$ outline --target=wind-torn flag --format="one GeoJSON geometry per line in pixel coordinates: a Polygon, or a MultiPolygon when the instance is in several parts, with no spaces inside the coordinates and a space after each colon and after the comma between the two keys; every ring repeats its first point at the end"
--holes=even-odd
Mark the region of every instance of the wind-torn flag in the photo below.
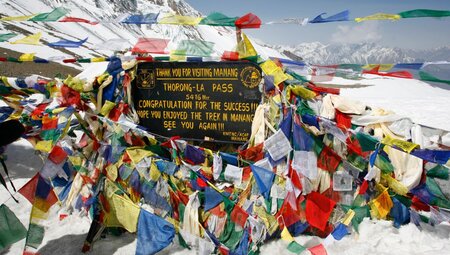
{"type": "Polygon", "coordinates": [[[143,209],[140,210],[138,225],[137,236],[137,240],[136,255],[143,255],[154,254],[168,246],[172,241],[175,235],[175,230],[173,225],[159,217],[143,209]]]}
{"type": "Polygon", "coordinates": [[[345,21],[349,21],[349,10],[345,10],[345,11],[338,13],[327,18],[322,17],[322,15],[324,15],[327,13],[322,13],[314,18],[314,19],[309,21],[309,23],[321,23],[332,22],[345,21]]]}
{"type": "Polygon", "coordinates": [[[86,42],[88,38],[86,36],[86,38],[79,41],[63,40],[65,39],[52,43],[48,43],[47,45],[51,47],[68,48],[77,48],[81,46],[86,42]]]}

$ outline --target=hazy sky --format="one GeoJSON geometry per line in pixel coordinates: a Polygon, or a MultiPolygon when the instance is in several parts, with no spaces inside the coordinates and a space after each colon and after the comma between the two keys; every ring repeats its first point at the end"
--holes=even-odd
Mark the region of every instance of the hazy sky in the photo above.
{"type": "MultiPolygon", "coordinates": [[[[310,24],[303,26],[289,24],[277,25],[265,25],[258,29],[246,29],[246,33],[267,43],[274,44],[292,45],[304,42],[318,41],[325,44],[334,42],[355,43],[366,41],[375,42],[383,46],[417,49],[428,49],[443,46],[450,46],[450,17],[441,19],[427,18],[404,19],[395,22],[389,21],[369,21],[358,23],[353,21],[318,24],[310,24]]],[[[192,6],[205,15],[215,11],[231,16],[241,16],[249,12],[253,13],[259,16],[263,22],[278,20],[285,18],[312,18],[325,11],[328,16],[349,9],[351,18],[367,16],[378,12],[393,13],[415,9],[450,10],[450,0],[307,0],[185,0],[192,6]]]]}

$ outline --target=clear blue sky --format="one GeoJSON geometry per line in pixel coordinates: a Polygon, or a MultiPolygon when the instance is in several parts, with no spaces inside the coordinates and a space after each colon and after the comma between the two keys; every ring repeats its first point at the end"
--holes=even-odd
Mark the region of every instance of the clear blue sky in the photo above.
{"type": "MultiPolygon", "coordinates": [[[[274,44],[292,45],[304,42],[318,41],[325,44],[333,42],[349,42],[372,41],[384,46],[417,49],[428,49],[443,46],[450,46],[450,17],[441,19],[427,18],[405,19],[396,22],[388,21],[369,21],[357,23],[353,21],[321,24],[309,24],[303,27],[296,25],[266,25],[259,29],[246,29],[246,33],[267,43],[274,44]]],[[[450,10],[450,0],[306,0],[185,0],[193,7],[205,15],[215,11],[231,16],[241,16],[246,13],[251,12],[259,16],[265,22],[287,18],[313,18],[323,12],[331,15],[347,9],[350,10],[350,18],[367,16],[378,12],[393,13],[415,9],[425,9],[450,10]]]]}

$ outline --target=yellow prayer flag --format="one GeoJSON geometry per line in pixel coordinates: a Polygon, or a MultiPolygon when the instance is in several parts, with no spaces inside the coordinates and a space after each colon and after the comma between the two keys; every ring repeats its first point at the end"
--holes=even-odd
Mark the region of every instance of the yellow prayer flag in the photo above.
{"type": "Polygon", "coordinates": [[[33,221],[40,220],[44,220],[48,219],[49,215],[49,208],[45,200],[41,199],[42,198],[35,197],[35,199],[32,208],[30,218],[32,218],[33,221]]]}
{"type": "Polygon", "coordinates": [[[109,180],[110,179],[111,181],[115,181],[117,179],[118,175],[118,170],[116,164],[113,164],[106,167],[107,176],[109,180]]]}
{"type": "Polygon", "coordinates": [[[260,65],[260,66],[265,74],[270,75],[274,77],[274,84],[277,85],[285,81],[289,78],[280,67],[275,64],[276,63],[271,60],[268,60],[261,64],[260,65]]]}
{"type": "Polygon", "coordinates": [[[33,14],[31,15],[20,16],[16,16],[6,17],[0,18],[0,20],[5,21],[25,21],[30,19],[37,15],[38,14],[33,14]]]}
{"type": "Polygon", "coordinates": [[[170,56],[169,61],[173,62],[182,61],[186,61],[187,57],[186,55],[186,51],[174,50],[173,49],[170,53],[170,56]]]}
{"type": "Polygon", "coordinates": [[[400,182],[395,179],[388,174],[382,174],[381,177],[384,181],[385,180],[389,187],[396,193],[405,197],[408,192],[409,191],[407,187],[400,182]]]}
{"type": "Polygon", "coordinates": [[[102,107],[100,112],[103,116],[107,116],[114,107],[115,107],[115,103],[110,101],[106,100],[105,104],[102,107]]]}
{"type": "Polygon", "coordinates": [[[23,44],[36,45],[40,45],[40,42],[39,42],[42,35],[42,34],[43,33],[39,32],[35,34],[33,34],[31,35],[15,41],[13,42],[9,42],[12,44],[23,44]]]}
{"type": "Polygon", "coordinates": [[[287,227],[285,226],[282,231],[281,234],[281,238],[286,241],[290,243],[291,242],[295,241],[295,240],[290,233],[287,227]]]}
{"type": "Polygon", "coordinates": [[[128,231],[132,233],[136,232],[137,224],[140,211],[140,206],[136,205],[130,200],[121,196],[114,194],[109,201],[111,206],[111,214],[114,214],[120,224],[128,231]]]}
{"type": "Polygon", "coordinates": [[[350,208],[347,212],[347,213],[342,220],[342,223],[347,226],[351,223],[351,221],[355,215],[355,211],[354,211],[351,209],[350,208]]]}
{"type": "Polygon", "coordinates": [[[238,52],[240,60],[241,59],[257,56],[257,52],[248,38],[243,32],[242,34],[242,38],[243,38],[238,44],[236,50],[236,52],[238,52]]]}
{"type": "Polygon", "coordinates": [[[106,58],[104,57],[95,57],[97,58],[93,58],[92,57],[91,62],[105,62],[106,60],[106,58]]]}
{"type": "Polygon", "coordinates": [[[77,166],[81,166],[82,162],[82,161],[81,157],[69,156],[68,157],[69,161],[73,164],[71,165],[77,166]]]}
{"type": "Polygon", "coordinates": [[[371,20],[391,20],[395,21],[401,19],[401,16],[397,14],[378,13],[364,17],[355,18],[355,21],[358,22],[366,21],[371,20]]]}
{"type": "Polygon", "coordinates": [[[52,146],[52,141],[39,141],[35,146],[35,150],[37,150],[45,152],[50,152],[52,150],[53,144],[52,146]]]}
{"type": "Polygon", "coordinates": [[[145,150],[139,147],[131,147],[126,150],[126,151],[133,162],[134,164],[138,164],[143,158],[153,155],[153,154],[151,151],[145,150]]]}
{"type": "Polygon", "coordinates": [[[362,67],[363,69],[370,70],[376,67],[379,67],[379,71],[387,71],[391,70],[394,66],[396,64],[367,64],[362,67]]]}
{"type": "Polygon", "coordinates": [[[369,202],[369,204],[373,212],[375,212],[375,216],[380,219],[385,219],[388,214],[393,206],[393,204],[386,187],[383,192],[376,198],[369,202]]]}
{"type": "Polygon", "coordinates": [[[158,22],[158,24],[163,24],[182,25],[198,25],[199,23],[203,18],[201,17],[194,17],[178,15],[168,15],[168,16],[161,18],[158,22]]]}
{"type": "Polygon", "coordinates": [[[34,57],[36,53],[24,53],[26,54],[21,54],[23,55],[19,56],[18,60],[24,62],[29,62],[34,60],[34,57]]]}
{"type": "Polygon", "coordinates": [[[292,92],[294,95],[299,96],[304,99],[308,100],[312,99],[316,97],[316,93],[300,85],[295,85],[297,86],[290,85],[287,90],[287,98],[290,98],[292,92]]]}
{"type": "Polygon", "coordinates": [[[159,177],[160,179],[161,173],[157,168],[157,166],[153,163],[152,162],[150,169],[150,179],[153,181],[158,181],[159,177]]]}
{"type": "Polygon", "coordinates": [[[256,215],[258,215],[259,218],[261,218],[267,229],[270,235],[271,235],[275,232],[278,227],[278,222],[274,216],[266,212],[266,211],[263,206],[258,206],[255,204],[253,208],[256,215]]]}
{"type": "Polygon", "coordinates": [[[407,141],[405,141],[398,139],[393,138],[389,136],[387,136],[380,142],[382,143],[391,146],[396,146],[400,148],[404,151],[408,153],[409,153],[416,148],[420,148],[421,147],[417,144],[412,143],[407,141]]]}

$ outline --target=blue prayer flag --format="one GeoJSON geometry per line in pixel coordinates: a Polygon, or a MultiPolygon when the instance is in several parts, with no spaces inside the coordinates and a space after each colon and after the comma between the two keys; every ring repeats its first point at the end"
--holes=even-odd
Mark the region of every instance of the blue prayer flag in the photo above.
{"type": "Polygon", "coordinates": [[[221,194],[212,188],[208,186],[205,189],[205,198],[204,211],[208,211],[213,208],[215,207],[223,201],[223,198],[221,194]]]}
{"type": "Polygon", "coordinates": [[[286,117],[283,120],[280,124],[280,128],[288,140],[290,140],[291,136],[292,124],[292,114],[290,110],[289,110],[286,117]]]}
{"type": "Polygon", "coordinates": [[[327,18],[323,18],[322,15],[324,15],[327,13],[322,13],[314,18],[313,20],[309,21],[309,23],[323,23],[330,22],[345,21],[349,21],[349,10],[345,10],[345,11],[338,13],[327,18]]]}
{"type": "Polygon", "coordinates": [[[191,161],[195,164],[200,164],[204,162],[205,160],[204,152],[202,150],[191,145],[187,145],[185,150],[184,153],[185,158],[191,161]]]}
{"type": "Polygon", "coordinates": [[[154,254],[160,251],[169,245],[172,241],[175,235],[175,230],[173,225],[161,218],[141,208],[139,216],[137,234],[137,240],[136,255],[145,255],[154,254]]]}
{"type": "Polygon", "coordinates": [[[310,151],[313,147],[314,141],[308,133],[299,125],[295,123],[294,124],[293,138],[294,150],[306,151],[310,151]]]}
{"type": "Polygon", "coordinates": [[[121,23],[130,24],[155,24],[157,23],[157,19],[159,15],[159,13],[147,13],[149,14],[137,15],[131,15],[121,21],[121,23]]]}
{"type": "Polygon", "coordinates": [[[257,184],[260,192],[267,200],[269,197],[270,190],[272,186],[274,180],[275,174],[272,172],[260,167],[253,165],[251,165],[251,169],[255,178],[257,184]]]}
{"type": "Polygon", "coordinates": [[[397,199],[393,197],[392,202],[393,200],[393,206],[390,211],[390,215],[394,218],[394,227],[397,228],[404,224],[409,223],[410,219],[410,213],[408,208],[404,205],[397,199]]]}
{"type": "Polygon", "coordinates": [[[55,47],[72,48],[77,48],[79,47],[86,42],[88,38],[86,38],[84,39],[79,41],[63,40],[65,39],[52,43],[51,43],[46,44],[50,47],[55,47]]]}
{"type": "Polygon", "coordinates": [[[333,231],[332,233],[331,233],[335,240],[341,240],[345,235],[349,234],[348,231],[347,227],[344,224],[340,223],[333,231]]]}

